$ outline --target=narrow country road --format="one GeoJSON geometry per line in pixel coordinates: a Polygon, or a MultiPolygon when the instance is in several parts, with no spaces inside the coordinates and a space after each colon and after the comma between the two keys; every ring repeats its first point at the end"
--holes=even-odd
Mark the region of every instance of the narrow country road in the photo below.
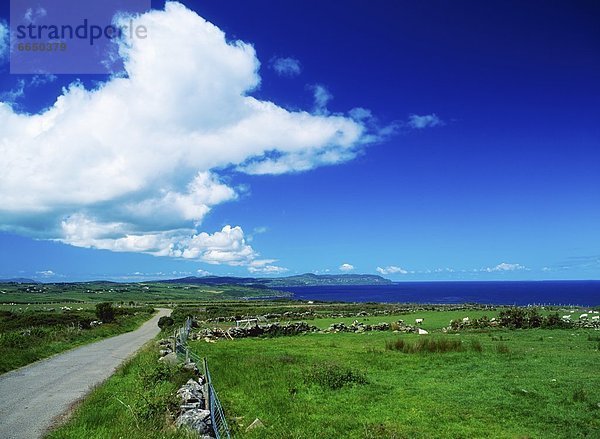
{"type": "Polygon", "coordinates": [[[68,411],[70,406],[89,392],[93,387],[108,378],[122,362],[136,352],[139,348],[158,334],[159,330],[157,323],[161,316],[169,315],[171,310],[159,308],[159,312],[137,330],[80,347],[7,373],[0,376],[0,439],[32,439],[41,437],[52,424],[53,420],[68,411]]]}

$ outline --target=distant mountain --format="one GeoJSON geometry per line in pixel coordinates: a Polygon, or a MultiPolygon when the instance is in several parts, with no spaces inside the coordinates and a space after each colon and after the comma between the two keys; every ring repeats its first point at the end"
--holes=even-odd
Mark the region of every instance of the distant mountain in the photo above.
{"type": "Polygon", "coordinates": [[[278,278],[225,277],[216,276],[196,277],[187,277],[183,278],[158,281],[160,283],[184,284],[225,285],[239,285],[256,287],[273,288],[305,286],[318,286],[333,285],[337,286],[350,285],[372,285],[391,284],[392,281],[377,275],[354,274],[332,275],[318,275],[310,273],[278,278]]]}
{"type": "Polygon", "coordinates": [[[0,284],[10,283],[29,284],[37,284],[41,283],[35,280],[24,278],[12,278],[10,279],[0,279],[0,284]]]}

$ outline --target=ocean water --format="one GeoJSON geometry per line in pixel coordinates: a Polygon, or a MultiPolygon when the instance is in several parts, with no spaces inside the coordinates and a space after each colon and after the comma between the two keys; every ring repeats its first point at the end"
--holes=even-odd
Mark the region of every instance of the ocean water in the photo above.
{"type": "Polygon", "coordinates": [[[389,285],[361,286],[329,286],[307,287],[290,287],[281,289],[294,293],[294,299],[328,301],[365,302],[449,304],[470,303],[516,305],[571,305],[594,306],[600,305],[600,281],[522,281],[500,282],[470,282],[400,282],[389,285]]]}

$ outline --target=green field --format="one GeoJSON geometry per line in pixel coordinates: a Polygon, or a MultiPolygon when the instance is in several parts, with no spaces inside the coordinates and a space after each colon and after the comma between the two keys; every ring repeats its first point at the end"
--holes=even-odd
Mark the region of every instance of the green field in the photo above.
{"type": "Polygon", "coordinates": [[[200,301],[217,301],[241,299],[245,297],[259,297],[270,296],[281,293],[262,288],[255,288],[233,285],[205,285],[150,283],[133,283],[129,284],[106,282],[90,282],[86,283],[30,284],[5,283],[0,285],[0,304],[15,306],[42,304],[69,303],[93,303],[109,301],[114,302],[149,304],[196,303],[200,301]]]}
{"type": "MultiPolygon", "coordinates": [[[[423,325],[432,334],[423,336],[385,332],[345,333],[312,333],[293,337],[239,339],[212,343],[201,341],[191,342],[190,346],[199,355],[208,358],[214,383],[224,407],[235,438],[382,438],[600,438],[600,376],[597,371],[600,358],[600,331],[578,329],[534,329],[520,330],[492,329],[445,334],[441,331],[452,319],[492,317],[496,311],[467,310],[451,311],[414,311],[408,314],[360,318],[368,324],[402,319],[411,324],[415,318],[425,318],[423,325]],[[258,417],[266,428],[247,432],[245,428],[258,417]]],[[[70,422],[52,434],[51,438],[89,438],[116,437],[141,438],[186,438],[185,432],[173,430],[172,417],[164,414],[175,412],[173,393],[183,378],[177,370],[157,372],[156,348],[150,348],[136,357],[88,398],[70,422]],[[147,386],[149,376],[157,386],[147,386]]],[[[351,323],[355,318],[320,318],[310,322],[323,329],[333,322],[351,323]]]]}
{"type": "Polygon", "coordinates": [[[472,320],[486,315],[490,318],[498,316],[498,310],[461,310],[459,311],[419,311],[403,314],[381,316],[359,317],[333,318],[333,317],[315,319],[310,323],[322,329],[329,327],[333,323],[337,323],[342,322],[348,325],[356,320],[366,324],[374,324],[382,322],[386,322],[391,323],[402,319],[407,325],[415,325],[415,320],[423,318],[423,322],[419,326],[428,331],[440,330],[450,324],[451,320],[468,317],[472,320]]]}
{"type": "Polygon", "coordinates": [[[218,300],[239,300],[245,297],[271,296],[275,293],[270,290],[226,285],[222,286],[150,283],[121,284],[106,282],[88,282],[90,283],[34,284],[0,283],[0,374],[77,346],[136,329],[152,315],[148,311],[154,306],[172,307],[189,303],[212,303],[218,300]],[[118,311],[115,321],[90,328],[89,322],[99,319],[95,316],[95,306],[102,302],[112,302],[118,311]]]}
{"type": "Polygon", "coordinates": [[[344,334],[317,334],[275,339],[246,339],[214,343],[194,342],[195,352],[209,359],[214,382],[230,418],[243,417],[241,424],[236,430],[236,438],[457,438],[464,437],[533,438],[600,437],[600,376],[598,372],[600,338],[597,331],[539,330],[516,330],[472,334],[421,336],[459,340],[463,351],[439,353],[404,353],[386,349],[386,343],[400,338],[413,343],[420,336],[384,333],[344,334]],[[350,384],[337,389],[328,388],[328,379],[334,382],[349,371],[367,379],[365,384],[350,384]],[[244,433],[244,427],[259,417],[268,428],[259,432],[244,433]],[[314,377],[315,371],[330,375],[324,383],[314,377]]]}

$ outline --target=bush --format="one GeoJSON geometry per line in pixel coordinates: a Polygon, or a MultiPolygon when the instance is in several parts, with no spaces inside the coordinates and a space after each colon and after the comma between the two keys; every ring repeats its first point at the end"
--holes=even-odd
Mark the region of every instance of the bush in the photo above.
{"type": "Polygon", "coordinates": [[[358,384],[363,385],[368,383],[366,376],[361,373],[348,368],[343,368],[333,364],[323,363],[312,366],[314,367],[306,374],[305,381],[308,384],[316,384],[325,389],[336,390],[340,389],[346,385],[358,384]]]}
{"type": "Polygon", "coordinates": [[[543,328],[553,329],[568,328],[572,326],[572,322],[569,322],[561,319],[558,313],[554,313],[547,316],[544,320],[542,324],[543,328]]]}
{"type": "Polygon", "coordinates": [[[158,324],[159,328],[162,330],[173,326],[175,322],[173,318],[167,316],[163,316],[159,319],[158,324]]]}
{"type": "Polygon", "coordinates": [[[114,321],[115,311],[111,303],[107,302],[103,302],[96,305],[96,314],[97,318],[104,322],[110,322],[114,321]]]}
{"type": "Polygon", "coordinates": [[[516,329],[524,328],[528,327],[527,314],[525,310],[521,308],[509,308],[511,309],[500,311],[499,318],[501,326],[516,329]]]}
{"type": "Polygon", "coordinates": [[[544,327],[547,328],[562,328],[570,325],[562,320],[557,314],[552,314],[546,317],[541,316],[537,308],[511,308],[500,312],[499,318],[501,326],[513,329],[523,329],[544,327]]]}

